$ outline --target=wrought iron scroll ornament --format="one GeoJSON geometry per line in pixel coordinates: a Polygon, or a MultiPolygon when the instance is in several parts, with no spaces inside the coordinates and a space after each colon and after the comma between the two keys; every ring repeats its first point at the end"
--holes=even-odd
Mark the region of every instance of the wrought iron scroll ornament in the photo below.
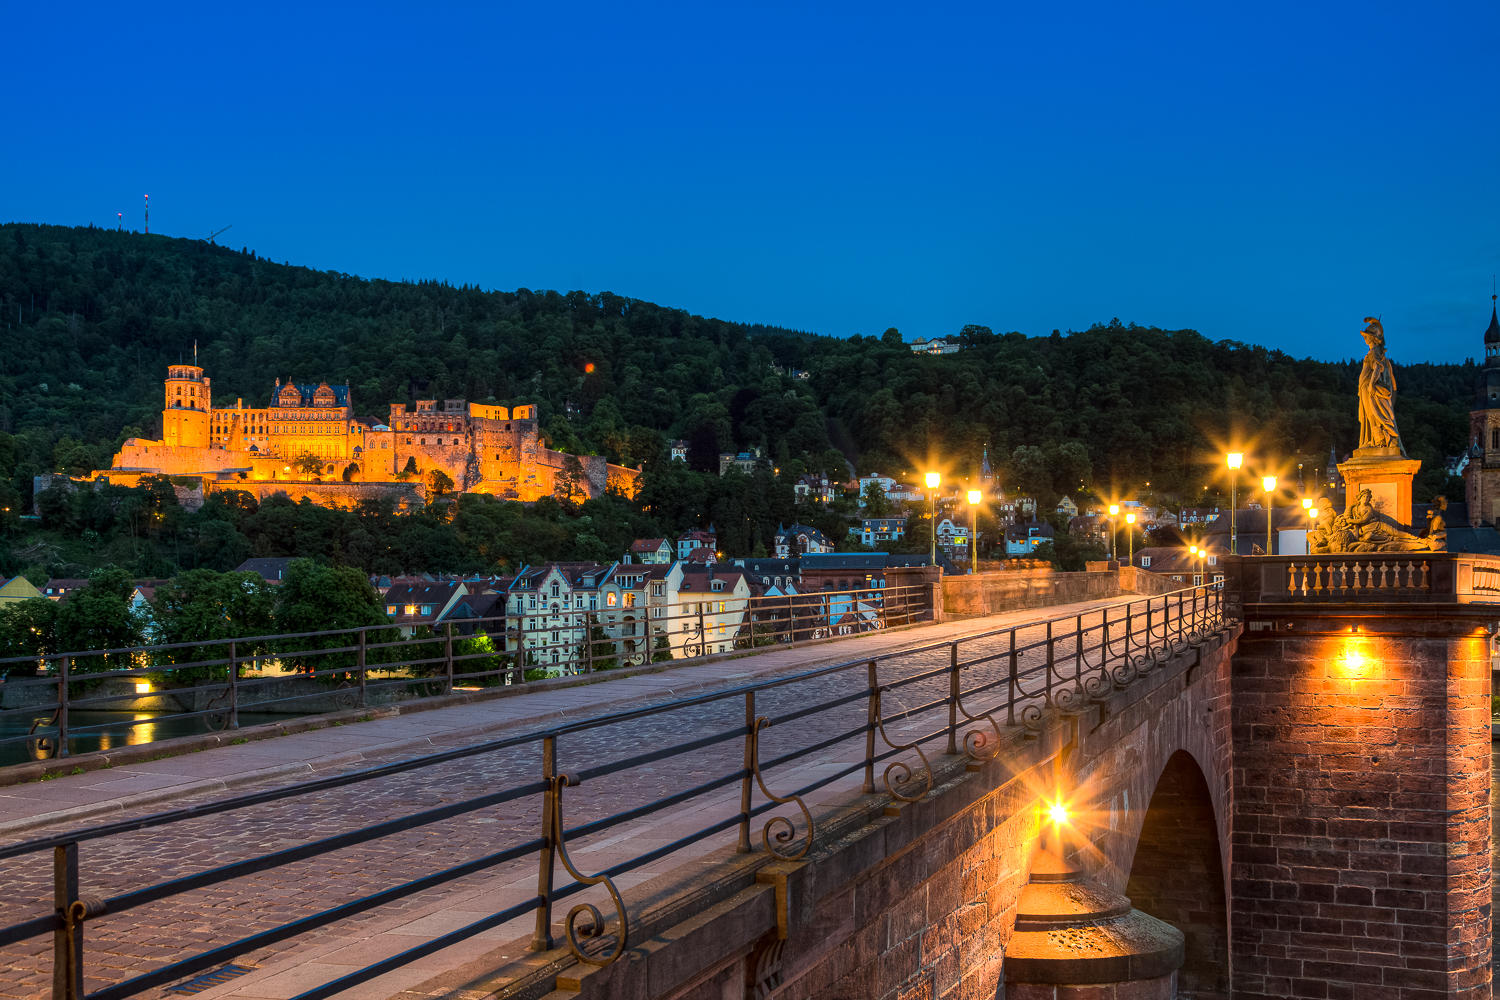
{"type": "Polygon", "coordinates": [[[223,731],[229,726],[230,714],[228,708],[232,691],[231,686],[227,685],[219,692],[209,696],[205,704],[205,708],[208,713],[204,718],[206,727],[213,731],[223,731]]]}
{"type": "Polygon", "coordinates": [[[553,784],[553,828],[556,832],[557,853],[565,868],[575,880],[584,885],[604,884],[613,902],[619,923],[619,930],[614,948],[601,955],[591,955],[585,952],[579,933],[586,937],[601,937],[604,932],[605,920],[600,910],[591,903],[578,904],[570,910],[565,921],[565,930],[570,949],[578,960],[590,965],[605,966],[615,962],[627,947],[628,937],[628,915],[621,896],[611,878],[605,875],[586,876],[577,869],[569,857],[563,832],[561,792],[564,787],[577,787],[582,781],[575,775],[563,774],[550,779],[553,784]],[[587,912],[591,919],[590,925],[581,931],[577,925],[578,917],[587,912]]]}
{"type": "Polygon", "coordinates": [[[756,718],[751,737],[751,757],[753,774],[763,794],[772,801],[781,804],[795,802],[802,813],[807,827],[807,838],[800,851],[793,854],[782,853],[772,842],[778,845],[788,845],[795,839],[796,829],[792,821],[782,816],[775,816],[765,822],[762,832],[763,844],[768,855],[780,860],[793,861],[805,857],[811,848],[815,833],[815,827],[810,811],[800,796],[794,794],[786,797],[777,796],[769,790],[762,774],[759,761],[759,732],[772,724],[770,718],[762,716],[756,718]],[[773,826],[777,827],[776,832],[772,833],[773,826]]]}
{"type": "Polygon", "coordinates": [[[966,754],[975,761],[986,761],[993,758],[999,751],[1001,731],[991,712],[976,716],[970,713],[963,704],[962,698],[958,697],[955,702],[958,710],[968,722],[987,722],[994,733],[993,737],[979,728],[966,729],[962,735],[962,745],[966,754]]]}
{"type": "Polygon", "coordinates": [[[883,693],[887,688],[883,686],[875,690],[875,717],[878,731],[882,739],[891,749],[899,751],[915,750],[921,759],[925,784],[921,791],[914,795],[907,795],[897,789],[906,786],[916,777],[909,764],[899,760],[894,761],[886,767],[883,773],[883,782],[888,793],[898,801],[907,802],[917,801],[930,791],[933,783],[932,768],[919,743],[897,744],[890,739],[885,730],[881,705],[883,693]],[[900,777],[893,784],[891,777],[893,771],[899,771],[900,777]]]}
{"type": "Polygon", "coordinates": [[[31,758],[38,761],[51,759],[57,756],[59,741],[55,736],[36,736],[36,731],[39,727],[50,728],[56,726],[57,719],[55,715],[49,719],[38,719],[33,722],[27,734],[32,737],[27,744],[31,758]]]}

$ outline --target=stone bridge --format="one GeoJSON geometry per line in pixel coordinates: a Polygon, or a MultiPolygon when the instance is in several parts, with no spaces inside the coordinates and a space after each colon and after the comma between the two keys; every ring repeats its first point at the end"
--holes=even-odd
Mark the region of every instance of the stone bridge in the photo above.
{"type": "MultiPolygon", "coordinates": [[[[864,1000],[1155,1000],[1172,997],[1421,998],[1490,996],[1490,662],[1500,618],[1500,560],[1423,555],[1228,558],[1225,585],[1129,605],[1081,606],[1066,617],[1001,628],[984,619],[914,630],[909,647],[748,683],[634,711],[611,707],[499,743],[471,760],[320,793],[318,799],[203,821],[187,817],[148,839],[88,840],[80,877],[101,898],[250,856],[254,850],[336,834],[357,814],[384,821],[447,802],[453,818],[305,868],[280,867],[209,900],[173,899],[172,917],[206,946],[273,924],[288,901],[340,901],[486,852],[511,851],[481,882],[431,898],[400,920],[341,930],[307,950],[242,952],[246,978],[206,987],[200,1000],[319,1000],[330,996],[534,1000],[864,1000]],[[505,806],[477,813],[456,799],[513,788],[505,806]],[[162,857],[144,874],[140,857],[162,857]]],[[[88,941],[113,957],[89,968],[159,967],[163,922],[105,909],[88,941]]],[[[11,869],[13,898],[52,892],[49,871],[11,869]]],[[[99,972],[106,997],[136,995],[121,972],[99,972]]],[[[5,951],[6,962],[43,971],[33,952],[5,951]]],[[[261,753],[251,744],[208,754],[261,753]]]]}
{"type": "Polygon", "coordinates": [[[1261,997],[1352,998],[1489,997],[1490,993],[1490,646],[1500,612],[1500,576],[1484,558],[1431,555],[1406,559],[1272,557],[1228,559],[1224,619],[1084,701],[1055,699],[1033,726],[1005,727],[985,760],[960,752],[931,757],[934,788],[909,803],[875,785],[822,802],[814,814],[818,834],[807,856],[788,861],[726,850],[635,888],[639,942],[612,966],[526,969],[524,963],[463,984],[500,995],[708,998],[1056,998],[1261,997]],[[1137,913],[1122,917],[1122,895],[1137,913]]]}

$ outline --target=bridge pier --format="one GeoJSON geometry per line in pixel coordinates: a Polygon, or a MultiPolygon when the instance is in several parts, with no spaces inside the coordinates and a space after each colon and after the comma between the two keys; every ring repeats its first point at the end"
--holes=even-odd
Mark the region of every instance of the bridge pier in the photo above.
{"type": "Polygon", "coordinates": [[[1490,998],[1491,991],[1490,643],[1500,609],[1475,593],[1462,556],[1418,553],[1400,556],[1230,558],[1226,573],[1226,603],[1247,625],[1231,663],[1233,765],[1231,947],[1235,998],[1490,998]]]}

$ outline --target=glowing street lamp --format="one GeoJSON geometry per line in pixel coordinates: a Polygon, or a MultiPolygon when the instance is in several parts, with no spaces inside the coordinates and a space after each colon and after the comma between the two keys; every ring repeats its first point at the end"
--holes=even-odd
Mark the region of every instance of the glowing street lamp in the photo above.
{"type": "Polygon", "coordinates": [[[1116,523],[1114,519],[1117,517],[1120,511],[1120,505],[1116,503],[1109,506],[1110,522],[1111,527],[1110,532],[1110,561],[1116,561],[1116,523]]]}
{"type": "Polygon", "coordinates": [[[925,477],[925,482],[929,491],[930,505],[930,512],[931,564],[936,567],[935,548],[936,529],[935,508],[935,492],[941,483],[941,474],[937,472],[926,472],[925,477]]]}
{"type": "Polygon", "coordinates": [[[971,508],[971,534],[972,572],[977,574],[977,507],[983,498],[980,490],[968,490],[967,498],[971,508]]]}
{"type": "Polygon", "coordinates": [[[1128,542],[1128,562],[1133,565],[1133,525],[1136,520],[1136,514],[1132,512],[1126,514],[1128,542]]]}
{"type": "Polygon", "coordinates": [[[1272,475],[1262,477],[1263,486],[1266,493],[1267,537],[1266,556],[1272,555],[1272,525],[1273,503],[1273,493],[1277,485],[1277,477],[1272,475]]]}
{"type": "Polygon", "coordinates": [[[1238,554],[1237,545],[1237,471],[1241,468],[1243,460],[1243,453],[1227,453],[1227,464],[1232,476],[1231,513],[1231,554],[1238,554]]]}

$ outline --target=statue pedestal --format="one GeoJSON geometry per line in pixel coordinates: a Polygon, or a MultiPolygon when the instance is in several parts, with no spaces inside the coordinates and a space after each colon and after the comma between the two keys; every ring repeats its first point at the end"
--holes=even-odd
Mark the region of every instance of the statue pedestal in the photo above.
{"type": "Polygon", "coordinates": [[[1351,505],[1361,489],[1370,489],[1372,506],[1379,515],[1407,531],[1412,531],[1412,480],[1421,467],[1421,461],[1402,456],[1398,448],[1357,448],[1351,460],[1338,465],[1338,469],[1346,484],[1346,508],[1351,505]]]}

